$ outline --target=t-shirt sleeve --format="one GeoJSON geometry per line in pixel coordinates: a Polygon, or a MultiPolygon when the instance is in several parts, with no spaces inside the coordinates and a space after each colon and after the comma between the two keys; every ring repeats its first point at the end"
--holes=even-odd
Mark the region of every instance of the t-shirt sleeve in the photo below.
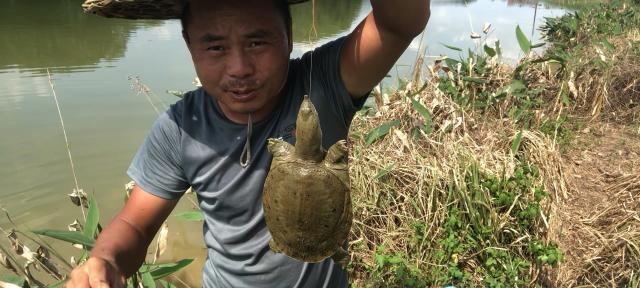
{"type": "Polygon", "coordinates": [[[134,157],[127,171],[127,173],[136,184],[145,191],[162,198],[171,200],[180,198],[188,188],[189,186],[182,168],[180,148],[181,130],[170,110],[162,114],[155,122],[146,138],[134,157]]]}
{"type": "Polygon", "coordinates": [[[317,89],[324,89],[323,93],[329,103],[333,103],[345,117],[348,122],[350,122],[354,114],[361,109],[365,102],[369,93],[359,98],[354,100],[346,88],[340,72],[340,57],[343,45],[348,37],[344,36],[319,47],[312,52],[307,52],[302,58],[304,70],[309,71],[313,74],[313,81],[311,87],[312,93],[317,89]]]}

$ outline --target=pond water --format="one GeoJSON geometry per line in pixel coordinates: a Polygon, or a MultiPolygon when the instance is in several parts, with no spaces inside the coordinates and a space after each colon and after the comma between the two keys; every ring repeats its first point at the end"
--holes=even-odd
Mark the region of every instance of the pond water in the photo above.
{"type": "MultiPolygon", "coordinates": [[[[65,229],[74,219],[82,217],[81,211],[71,204],[67,196],[75,186],[56,106],[47,74],[49,69],[63,117],[80,187],[96,196],[101,207],[102,222],[106,223],[122,205],[127,166],[157,115],[145,96],[132,90],[130,77],[136,76],[154,92],[153,105],[161,110],[178,99],[164,91],[193,89],[194,69],[180,33],[179,21],[134,21],[102,18],[82,13],[79,0],[4,0],[0,5],[0,136],[0,203],[23,227],[65,229]]],[[[449,49],[442,44],[475,49],[485,40],[491,44],[500,39],[506,60],[514,63],[521,55],[514,33],[517,24],[537,42],[540,36],[535,28],[543,22],[543,17],[560,16],[572,7],[564,6],[562,1],[432,0],[432,16],[425,33],[417,38],[391,71],[383,84],[393,87],[397,77],[407,77],[419,51],[423,51],[428,63],[442,54],[458,58],[460,53],[449,49]],[[492,23],[491,32],[486,36],[481,32],[485,23],[492,23]],[[482,34],[483,39],[471,40],[471,32],[482,34]]],[[[311,5],[301,4],[293,7],[295,51],[292,56],[296,57],[313,47],[345,34],[355,27],[371,8],[367,0],[318,0],[316,9],[319,40],[308,42],[311,22],[311,5]]],[[[198,285],[200,265],[204,255],[200,223],[184,223],[172,217],[170,223],[170,248],[164,258],[195,257],[200,258],[183,277],[187,282],[198,285]]],[[[182,200],[176,212],[189,210],[190,203],[182,200]]],[[[0,227],[9,228],[8,221],[2,217],[0,227]]]]}

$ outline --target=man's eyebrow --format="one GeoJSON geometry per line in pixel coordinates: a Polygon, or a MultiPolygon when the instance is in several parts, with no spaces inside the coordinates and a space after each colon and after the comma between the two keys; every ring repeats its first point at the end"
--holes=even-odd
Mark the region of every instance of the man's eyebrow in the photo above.
{"type": "Polygon", "coordinates": [[[213,42],[222,40],[226,39],[223,36],[206,33],[206,34],[201,37],[200,36],[200,41],[203,42],[213,42]]]}
{"type": "Polygon", "coordinates": [[[270,31],[265,29],[259,29],[248,33],[243,36],[246,38],[263,38],[268,37],[273,35],[274,34],[270,31]]]}

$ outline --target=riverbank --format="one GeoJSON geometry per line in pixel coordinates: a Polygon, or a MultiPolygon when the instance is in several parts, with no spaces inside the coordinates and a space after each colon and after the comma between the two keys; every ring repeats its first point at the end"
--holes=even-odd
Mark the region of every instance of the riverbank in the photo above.
{"type": "Polygon", "coordinates": [[[592,286],[636,287],[640,281],[640,220],[637,215],[640,208],[639,146],[640,134],[640,84],[637,77],[640,71],[640,10],[637,2],[615,1],[547,21],[543,28],[548,48],[538,53],[522,32],[515,32],[525,57],[516,68],[501,65],[499,43],[487,43],[478,51],[469,51],[460,59],[440,59],[424,69],[416,69],[415,77],[404,88],[389,95],[376,94],[376,107],[358,114],[352,126],[351,169],[355,216],[350,245],[352,253],[350,269],[356,287],[404,286],[423,287],[453,284],[461,287],[592,286]]]}

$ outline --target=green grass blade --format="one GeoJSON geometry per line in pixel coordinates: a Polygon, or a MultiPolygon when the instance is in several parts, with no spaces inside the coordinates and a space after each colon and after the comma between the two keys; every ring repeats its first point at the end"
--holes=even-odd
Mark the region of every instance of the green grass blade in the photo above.
{"type": "Polygon", "coordinates": [[[503,56],[502,55],[502,50],[501,45],[499,40],[498,39],[495,43],[495,49],[498,56],[499,57],[503,56]]]}
{"type": "Polygon", "coordinates": [[[94,239],[87,237],[79,232],[75,231],[63,231],[47,229],[40,229],[38,230],[32,230],[33,233],[46,236],[67,242],[75,244],[80,244],[86,246],[84,247],[92,248],[94,244],[94,239]]]}
{"type": "Polygon", "coordinates": [[[485,84],[488,82],[485,80],[480,78],[464,76],[464,77],[461,78],[463,81],[470,82],[478,84],[485,84]]]}
{"type": "Polygon", "coordinates": [[[391,128],[400,124],[400,120],[396,119],[397,120],[390,121],[382,124],[378,127],[373,129],[367,134],[365,142],[365,146],[369,146],[370,145],[376,141],[382,138],[387,134],[388,134],[391,128]]]}
{"type": "Polygon", "coordinates": [[[516,155],[520,147],[522,139],[523,131],[522,129],[517,135],[512,144],[511,149],[513,155],[516,155]]]}
{"type": "Polygon", "coordinates": [[[83,231],[83,235],[91,239],[95,239],[98,228],[99,220],[99,210],[94,196],[89,196],[89,206],[85,226],[83,231]]]}
{"type": "Polygon", "coordinates": [[[484,46],[484,50],[486,54],[490,57],[495,57],[497,54],[495,49],[490,47],[489,46],[485,44],[484,46]]]}
{"type": "Polygon", "coordinates": [[[150,272],[143,272],[145,273],[141,273],[142,283],[144,288],[156,288],[156,286],[155,281],[150,272]]]}
{"type": "Polygon", "coordinates": [[[377,180],[385,176],[392,171],[395,167],[396,163],[393,163],[379,170],[377,174],[374,178],[376,180],[377,180]]]}
{"type": "Polygon", "coordinates": [[[516,28],[516,36],[521,49],[525,54],[529,54],[531,50],[531,43],[529,40],[518,25],[516,28]]]}
{"type": "Polygon", "coordinates": [[[149,271],[153,279],[157,280],[168,276],[178,271],[192,263],[194,259],[183,259],[173,263],[169,263],[149,265],[149,271]]]}
{"type": "Polygon", "coordinates": [[[187,211],[189,212],[184,212],[178,213],[174,216],[182,220],[189,221],[203,221],[204,219],[204,215],[202,211],[187,211]]]}
{"type": "Polygon", "coordinates": [[[449,45],[442,43],[440,43],[444,46],[449,49],[457,51],[462,52],[462,49],[458,47],[449,45]]]}
{"type": "Polygon", "coordinates": [[[426,107],[416,100],[412,98],[411,101],[412,101],[412,105],[416,111],[420,113],[424,119],[424,124],[423,129],[425,133],[430,134],[432,131],[432,117],[429,110],[426,107]]]}
{"type": "Polygon", "coordinates": [[[7,275],[0,275],[0,287],[29,287],[29,286],[25,278],[15,275],[9,274],[5,274],[7,275]]]}
{"type": "Polygon", "coordinates": [[[52,284],[47,286],[47,288],[58,288],[63,287],[67,280],[68,279],[64,279],[62,280],[61,280],[52,284]]]}
{"type": "Polygon", "coordinates": [[[159,280],[160,284],[165,288],[176,288],[176,286],[170,282],[169,282],[165,280],[159,280]]]}
{"type": "Polygon", "coordinates": [[[533,48],[531,49],[538,48],[542,47],[546,45],[546,43],[542,42],[540,43],[534,44],[530,47],[533,48]]]}

